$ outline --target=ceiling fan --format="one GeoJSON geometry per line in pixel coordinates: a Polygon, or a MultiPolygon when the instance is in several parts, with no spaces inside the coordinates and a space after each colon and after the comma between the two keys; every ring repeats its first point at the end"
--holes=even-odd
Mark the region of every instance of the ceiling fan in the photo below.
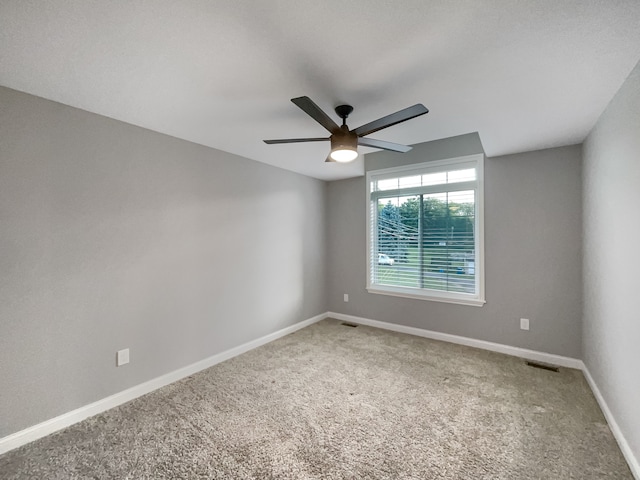
{"type": "Polygon", "coordinates": [[[357,149],[358,145],[403,153],[410,151],[413,147],[405,145],[363,137],[380,130],[428,113],[428,109],[423,104],[417,104],[381,118],[351,130],[346,126],[346,119],[353,110],[351,105],[340,105],[335,108],[335,112],[342,120],[342,126],[338,125],[317,105],[308,97],[301,96],[290,100],[331,133],[330,137],[286,139],[264,140],[266,144],[276,144],[327,141],[331,141],[331,151],[325,162],[340,162],[344,163],[352,161],[358,156],[357,149]]]}

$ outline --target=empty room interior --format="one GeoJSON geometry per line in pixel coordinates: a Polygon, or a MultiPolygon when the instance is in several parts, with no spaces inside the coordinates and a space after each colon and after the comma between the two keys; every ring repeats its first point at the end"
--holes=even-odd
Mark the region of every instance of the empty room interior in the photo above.
{"type": "Polygon", "coordinates": [[[0,1],[0,478],[439,479],[640,479],[640,313],[634,299],[640,283],[640,79],[640,4],[637,0],[481,1],[168,1],[0,1]]]}

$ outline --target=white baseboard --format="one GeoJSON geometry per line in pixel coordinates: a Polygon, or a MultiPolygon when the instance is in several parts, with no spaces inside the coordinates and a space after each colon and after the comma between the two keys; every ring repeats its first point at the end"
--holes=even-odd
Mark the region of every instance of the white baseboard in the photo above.
{"type": "Polygon", "coordinates": [[[600,391],[589,371],[584,363],[582,370],[589,385],[598,403],[617,442],[624,456],[635,479],[640,480],[640,461],[635,455],[626,439],[600,391]]]}
{"type": "Polygon", "coordinates": [[[582,361],[578,359],[511,346],[465,337],[396,324],[360,317],[331,312],[328,312],[326,316],[340,320],[408,334],[477,348],[519,357],[527,359],[551,364],[568,368],[582,369],[583,365],[582,361]]]}
{"type": "Polygon", "coordinates": [[[120,405],[217,364],[268,343],[301,329],[326,318],[328,314],[324,313],[233,348],[133,387],[25,429],[7,436],[0,439],[0,454],[4,453],[72,425],[90,417],[120,405]]]}

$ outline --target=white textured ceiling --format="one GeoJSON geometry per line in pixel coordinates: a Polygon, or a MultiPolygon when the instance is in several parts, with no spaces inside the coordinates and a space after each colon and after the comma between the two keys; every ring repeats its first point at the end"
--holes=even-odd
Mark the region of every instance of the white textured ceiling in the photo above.
{"type": "Polygon", "coordinates": [[[345,178],[363,174],[362,158],[350,165],[324,163],[329,144],[265,145],[261,139],[324,136],[328,133],[289,100],[306,94],[333,117],[333,106],[346,102],[356,107],[348,122],[352,128],[416,103],[423,103],[431,110],[430,114],[370,135],[374,138],[410,144],[478,131],[488,155],[493,156],[581,142],[640,57],[640,0],[441,0],[271,0],[158,0],[154,1],[130,0],[0,0],[0,84],[136,125],[322,179],[345,178]]]}

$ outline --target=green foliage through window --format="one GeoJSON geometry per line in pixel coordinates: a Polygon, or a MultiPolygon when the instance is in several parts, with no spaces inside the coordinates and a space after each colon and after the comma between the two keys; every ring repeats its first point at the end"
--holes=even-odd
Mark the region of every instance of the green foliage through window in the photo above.
{"type": "Polygon", "coordinates": [[[475,243],[474,236],[475,212],[474,191],[467,191],[430,195],[418,195],[406,197],[382,198],[378,199],[377,239],[378,253],[385,254],[394,259],[394,265],[382,264],[378,265],[378,283],[381,284],[471,293],[475,292],[475,243]]]}

